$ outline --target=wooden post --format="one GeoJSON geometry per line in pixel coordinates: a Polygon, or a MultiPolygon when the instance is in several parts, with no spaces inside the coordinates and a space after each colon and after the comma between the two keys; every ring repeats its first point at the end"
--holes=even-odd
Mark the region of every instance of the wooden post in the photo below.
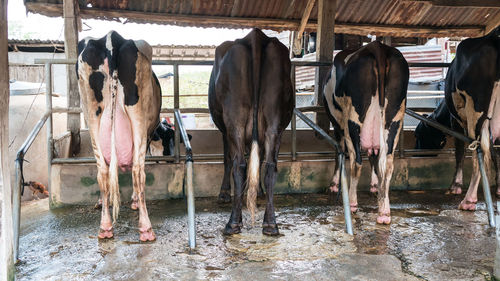
{"type": "Polygon", "coordinates": [[[308,0],[305,10],[304,10],[300,25],[296,36],[293,42],[292,49],[294,54],[298,56],[301,54],[302,48],[303,46],[302,41],[303,33],[304,31],[311,12],[315,3],[315,0],[308,0]]]}
{"type": "Polygon", "coordinates": [[[0,162],[0,188],[2,191],[2,227],[0,243],[0,280],[15,280],[15,273],[13,251],[14,247],[13,234],[12,199],[12,187],[10,183],[9,152],[8,146],[9,136],[9,86],[8,55],[8,42],[7,36],[8,32],[7,23],[7,4],[8,0],[0,0],[0,162]]]}
{"type": "MultiPolygon", "coordinates": [[[[322,62],[332,62],[334,49],[334,27],[336,8],[336,0],[318,0],[318,23],[316,51],[316,60],[322,62]]],[[[316,72],[315,85],[315,98],[317,105],[323,105],[323,87],[330,67],[318,67],[316,72]]],[[[328,133],[330,126],[330,122],[326,114],[327,113],[316,113],[316,122],[318,126],[328,133]]]]}
{"type": "MultiPolygon", "coordinates": [[[[78,38],[78,19],[76,11],[78,3],[76,0],[64,0],[63,3],[64,26],[65,42],[65,53],[67,59],[76,59],[78,54],[77,52],[78,38]]],[[[73,156],[79,153],[80,149],[80,126],[81,124],[80,113],[68,113],[67,122],[67,128],[71,133],[71,140],[70,155],[73,156]]],[[[75,66],[73,65],[66,65],[67,73],[67,95],[68,107],[80,107],[80,99],[76,75],[75,66]]]]}
{"type": "Polygon", "coordinates": [[[392,46],[392,40],[391,36],[384,36],[383,38],[383,42],[385,45],[392,46]]]}

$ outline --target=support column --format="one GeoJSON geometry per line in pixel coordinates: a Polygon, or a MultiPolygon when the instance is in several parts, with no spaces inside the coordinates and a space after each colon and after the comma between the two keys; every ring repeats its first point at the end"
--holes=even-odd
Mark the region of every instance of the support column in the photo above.
{"type": "Polygon", "coordinates": [[[9,82],[8,59],[8,42],[7,36],[8,32],[7,23],[7,0],[0,0],[0,162],[0,188],[2,191],[2,218],[1,222],[2,226],[0,245],[0,280],[15,280],[15,273],[13,252],[14,248],[13,231],[12,202],[12,188],[10,180],[9,155],[8,143],[9,139],[9,122],[8,118],[9,112],[9,82]]]}
{"type": "MultiPolygon", "coordinates": [[[[77,48],[78,44],[78,19],[77,15],[78,3],[76,0],[64,0],[63,6],[65,45],[65,53],[67,59],[76,59],[78,54],[77,48]]],[[[78,108],[80,107],[80,100],[75,67],[74,65],[66,65],[67,75],[67,106],[78,108]]],[[[67,122],[67,128],[71,133],[71,139],[70,156],[73,156],[79,153],[80,149],[80,126],[81,124],[80,113],[68,113],[67,122]]]]}
{"type": "MultiPolygon", "coordinates": [[[[316,56],[316,60],[322,62],[332,62],[333,58],[334,44],[334,27],[336,8],[336,0],[318,0],[318,22],[316,56]]],[[[318,67],[316,72],[315,85],[315,99],[317,105],[323,105],[323,87],[330,67],[318,67]]],[[[316,118],[316,122],[318,126],[328,133],[329,132],[330,122],[326,114],[327,113],[317,113],[316,118]]]]}

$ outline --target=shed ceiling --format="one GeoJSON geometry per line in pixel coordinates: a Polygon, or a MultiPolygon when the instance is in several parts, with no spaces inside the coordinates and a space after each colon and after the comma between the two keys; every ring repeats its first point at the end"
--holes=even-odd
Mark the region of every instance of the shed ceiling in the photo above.
{"type": "MultiPolygon", "coordinates": [[[[337,7],[335,17],[335,33],[363,35],[371,34],[376,35],[406,37],[467,37],[483,35],[500,24],[500,0],[337,0],[337,7]]],[[[140,1],[118,0],[79,0],[80,17],[113,20],[125,18],[132,22],[166,24],[185,26],[238,28],[249,28],[256,27],[275,30],[297,30],[304,10],[309,0],[148,0],[140,1]]],[[[24,0],[28,11],[49,16],[62,16],[62,0],[24,0]]],[[[315,30],[317,26],[317,0],[310,15],[306,30],[315,30]]]]}

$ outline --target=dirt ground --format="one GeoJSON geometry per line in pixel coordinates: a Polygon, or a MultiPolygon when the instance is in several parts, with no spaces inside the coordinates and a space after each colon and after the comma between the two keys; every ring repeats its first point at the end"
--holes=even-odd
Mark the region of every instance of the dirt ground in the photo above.
{"type": "Polygon", "coordinates": [[[491,280],[495,250],[495,230],[489,227],[484,203],[479,203],[477,212],[467,212],[456,210],[461,196],[444,195],[442,190],[422,192],[391,192],[392,225],[388,226],[376,225],[376,197],[362,192],[359,197],[360,209],[353,217],[355,236],[349,236],[344,232],[343,213],[340,202],[321,194],[275,196],[277,219],[281,234],[277,237],[268,237],[261,234],[264,201],[260,202],[258,219],[255,227],[249,227],[249,214],[244,211],[244,228],[241,234],[227,237],[220,232],[230,216],[231,205],[218,206],[214,198],[196,199],[197,248],[191,252],[187,247],[187,218],[185,201],[179,200],[148,202],[148,209],[158,240],[152,243],[139,243],[137,227],[138,213],[123,205],[115,229],[115,239],[100,242],[96,236],[98,230],[100,211],[88,206],[70,207],[49,211],[47,199],[24,204],[22,210],[22,224],[20,244],[20,260],[17,267],[17,279],[23,280],[256,280],[491,280]]]}

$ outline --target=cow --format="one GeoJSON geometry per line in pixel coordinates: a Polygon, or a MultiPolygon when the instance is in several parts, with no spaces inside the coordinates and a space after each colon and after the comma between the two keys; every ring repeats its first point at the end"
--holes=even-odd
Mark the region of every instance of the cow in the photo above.
{"type": "MultiPolygon", "coordinates": [[[[174,143],[175,133],[173,125],[169,123],[166,119],[163,119],[158,125],[151,137],[149,145],[149,151],[152,156],[174,156],[174,149],[175,145],[174,143]]],[[[180,137],[180,143],[183,144],[183,139],[180,137]]],[[[189,133],[188,136],[191,141],[192,137],[189,133]]]]}
{"type": "MultiPolygon", "coordinates": [[[[342,51],[335,56],[334,62],[324,87],[324,102],[326,111],[334,127],[334,136],[344,152],[347,148],[350,164],[350,178],[349,199],[352,212],[356,212],[358,206],[356,190],[361,173],[362,163],[361,152],[366,151],[372,166],[372,179],[371,188],[378,187],[378,216],[376,220],[378,224],[390,224],[391,220],[388,192],[394,166],[393,161],[393,155],[400,133],[406,105],[406,95],[409,77],[408,64],[400,52],[396,49],[375,41],[355,51],[349,50],[342,51]]],[[[339,166],[337,162],[331,187],[338,187],[339,181],[339,166]]]]}
{"type": "Polygon", "coordinates": [[[277,39],[268,37],[258,29],[253,29],[246,37],[233,41],[226,41],[216,48],[215,61],[209,84],[209,108],[213,121],[222,134],[224,149],[224,175],[219,196],[221,198],[230,198],[231,189],[230,176],[232,170],[234,185],[234,197],[231,216],[223,231],[225,235],[240,233],[242,225],[242,205],[245,177],[247,188],[247,206],[251,214],[253,223],[256,206],[256,198],[259,186],[260,166],[264,164],[264,181],[267,201],[262,232],[266,235],[279,235],[279,230],[276,222],[273,201],[273,190],[277,174],[277,161],[282,133],[291,120],[294,106],[293,89],[290,77],[291,64],[288,49],[277,39]],[[250,152],[247,172],[246,152],[250,152]]]}
{"type": "MultiPolygon", "coordinates": [[[[486,170],[490,170],[492,159],[496,169],[497,195],[500,195],[499,174],[500,158],[496,147],[492,147],[500,145],[500,86],[500,26],[483,37],[466,39],[459,44],[455,57],[450,66],[445,79],[445,104],[450,116],[451,127],[458,132],[464,133],[472,139],[477,140],[483,151],[486,170]]],[[[475,210],[477,201],[477,190],[480,178],[479,164],[477,158],[477,152],[473,149],[473,166],[472,177],[465,197],[459,205],[459,209],[466,210],[475,210]]],[[[464,142],[455,138],[456,158],[456,172],[449,191],[454,194],[461,194],[463,186],[463,162],[465,150],[464,142]]],[[[416,129],[424,135],[427,129],[425,125],[416,129]]],[[[417,142],[425,137],[421,136],[417,136],[417,142]]],[[[426,148],[424,145],[418,148],[426,148]]]]}
{"type": "MultiPolygon", "coordinates": [[[[421,121],[417,126],[414,133],[415,134],[416,142],[415,149],[442,149],[446,143],[446,135],[441,131],[421,121]]],[[[449,188],[449,194],[461,194],[464,187],[463,182],[463,162],[465,155],[465,151],[464,144],[455,139],[455,145],[456,149],[455,153],[456,163],[456,170],[451,184],[449,188]]],[[[464,130],[457,122],[453,120],[445,100],[443,100],[428,118],[429,118],[451,129],[453,123],[456,131],[464,134],[464,130]]],[[[500,196],[500,157],[498,149],[491,149],[491,156],[494,164],[497,186],[496,196],[500,196]]]]}
{"type": "Polygon", "coordinates": [[[152,69],[152,48],[144,41],[126,40],[115,31],[111,31],[102,38],[85,38],[78,43],[77,75],[84,116],[89,127],[92,146],[97,165],[97,176],[102,202],[101,220],[98,239],[113,238],[113,226],[118,215],[120,204],[120,197],[118,179],[118,167],[122,170],[132,170],[133,188],[132,202],[131,209],[139,209],[139,228],[141,241],[152,241],[156,239],[147,211],[145,199],[145,175],[144,166],[148,138],[153,132],[159,122],[159,116],[161,105],[161,91],[159,83],[152,69]],[[113,206],[112,219],[110,215],[109,208],[110,200],[113,206]]]}
{"type": "MultiPolygon", "coordinates": [[[[416,144],[415,142],[415,149],[442,149],[446,145],[447,139],[445,133],[423,122],[419,122],[414,132],[416,144]]],[[[444,98],[438,105],[434,111],[429,115],[424,114],[424,116],[431,120],[435,121],[451,129],[451,115],[444,98]]]]}

